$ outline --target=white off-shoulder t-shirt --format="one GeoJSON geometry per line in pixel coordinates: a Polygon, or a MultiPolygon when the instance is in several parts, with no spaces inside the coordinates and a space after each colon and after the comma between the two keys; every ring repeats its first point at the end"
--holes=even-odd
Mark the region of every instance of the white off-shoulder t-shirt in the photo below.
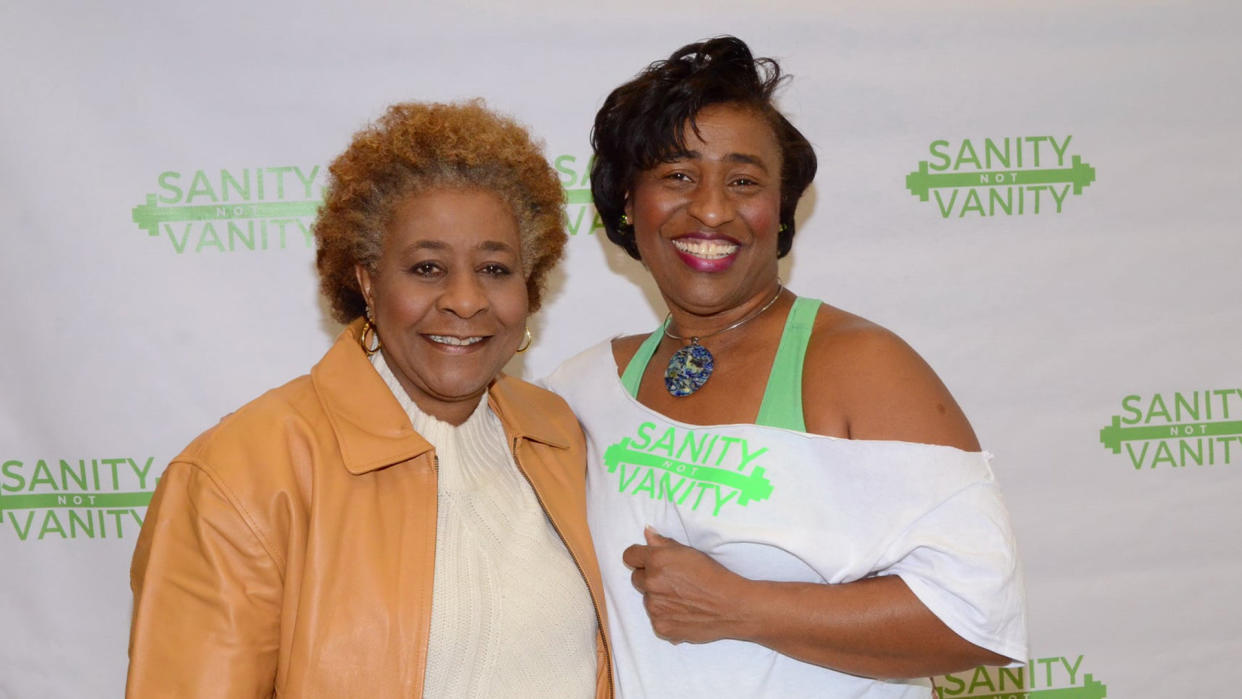
{"type": "Polygon", "coordinates": [[[925,698],[932,695],[928,678],[878,682],[795,660],[757,644],[736,640],[673,644],[657,638],[621,555],[627,546],[643,542],[645,526],[704,552],[732,571],[752,579],[836,584],[878,575],[900,575],[917,597],[956,633],[976,644],[1022,662],[1027,656],[1025,596],[1007,511],[989,466],[990,454],[908,442],[849,440],[751,424],[700,426],[673,421],[637,402],[620,383],[609,341],[567,360],[544,383],[565,398],[581,421],[588,440],[588,517],[604,581],[620,697],[925,698]]]}

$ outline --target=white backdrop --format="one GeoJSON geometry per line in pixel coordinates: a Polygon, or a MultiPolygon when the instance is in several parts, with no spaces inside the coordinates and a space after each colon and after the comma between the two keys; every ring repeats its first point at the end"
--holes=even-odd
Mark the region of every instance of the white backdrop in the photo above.
{"type": "Polygon", "coordinates": [[[1242,656],[1242,514],[1242,386],[1238,223],[1242,54],[1236,36],[1242,13],[1233,2],[841,3],[635,2],[603,8],[557,0],[491,4],[170,2],[49,2],[0,5],[0,207],[5,253],[0,264],[4,361],[0,363],[0,698],[120,696],[124,682],[130,601],[127,572],[134,539],[158,472],[192,437],[253,396],[309,369],[338,331],[318,298],[308,228],[330,159],[391,101],[483,97],[542,136],[569,192],[570,251],[534,324],[537,345],[510,370],[534,378],[603,336],[651,329],[664,312],[639,266],[606,242],[583,196],[590,120],[608,90],[684,43],[722,33],[736,33],[795,76],[780,104],[818,148],[821,171],[799,214],[803,224],[783,273],[792,288],[886,324],[920,350],[955,393],[990,451],[1013,513],[1027,572],[1034,661],[1021,671],[978,670],[941,679],[942,697],[1224,697],[1238,691],[1232,668],[1242,656]]]}

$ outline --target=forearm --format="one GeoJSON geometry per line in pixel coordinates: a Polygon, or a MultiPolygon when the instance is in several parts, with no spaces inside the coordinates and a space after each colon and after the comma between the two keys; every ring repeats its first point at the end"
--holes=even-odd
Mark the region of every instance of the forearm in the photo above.
{"type": "Polygon", "coordinates": [[[937,675],[985,664],[1005,664],[1009,659],[970,643],[952,631],[922,604],[898,576],[883,576],[837,585],[756,581],[737,578],[737,613],[722,621],[721,636],[755,642],[796,659],[856,675],[879,678],[904,678],[937,675]]]}

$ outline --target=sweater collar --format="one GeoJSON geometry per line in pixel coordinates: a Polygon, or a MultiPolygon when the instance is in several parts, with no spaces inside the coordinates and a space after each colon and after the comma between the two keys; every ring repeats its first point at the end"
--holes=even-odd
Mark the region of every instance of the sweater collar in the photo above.
{"type": "MultiPolygon", "coordinates": [[[[414,430],[407,415],[363,352],[360,343],[362,322],[359,318],[344,329],[326,354],[311,371],[311,379],[339,444],[345,468],[355,474],[365,473],[408,460],[432,450],[432,445],[414,430]]],[[[501,420],[510,440],[527,439],[560,448],[567,448],[573,439],[566,426],[549,418],[558,406],[548,401],[560,399],[535,387],[502,374],[489,389],[489,404],[501,420]]]]}

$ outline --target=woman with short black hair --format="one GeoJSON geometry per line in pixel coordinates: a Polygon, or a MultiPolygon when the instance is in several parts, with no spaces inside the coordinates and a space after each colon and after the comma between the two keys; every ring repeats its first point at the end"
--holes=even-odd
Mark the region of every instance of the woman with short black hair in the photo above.
{"type": "Polygon", "coordinates": [[[605,582],[619,695],[635,697],[930,697],[929,675],[1026,658],[1024,594],[1007,513],[971,427],[946,388],[922,359],[894,334],[860,317],[786,290],[778,277],[777,262],[792,246],[797,201],[816,173],[812,146],[771,103],[781,76],[775,60],[753,57],[743,41],[724,37],[686,46],[610,93],[595,121],[592,190],[609,238],[645,264],[668,307],[668,318],[652,333],[607,341],[564,363],[546,382],[574,408],[589,439],[588,513],[605,582]]]}

